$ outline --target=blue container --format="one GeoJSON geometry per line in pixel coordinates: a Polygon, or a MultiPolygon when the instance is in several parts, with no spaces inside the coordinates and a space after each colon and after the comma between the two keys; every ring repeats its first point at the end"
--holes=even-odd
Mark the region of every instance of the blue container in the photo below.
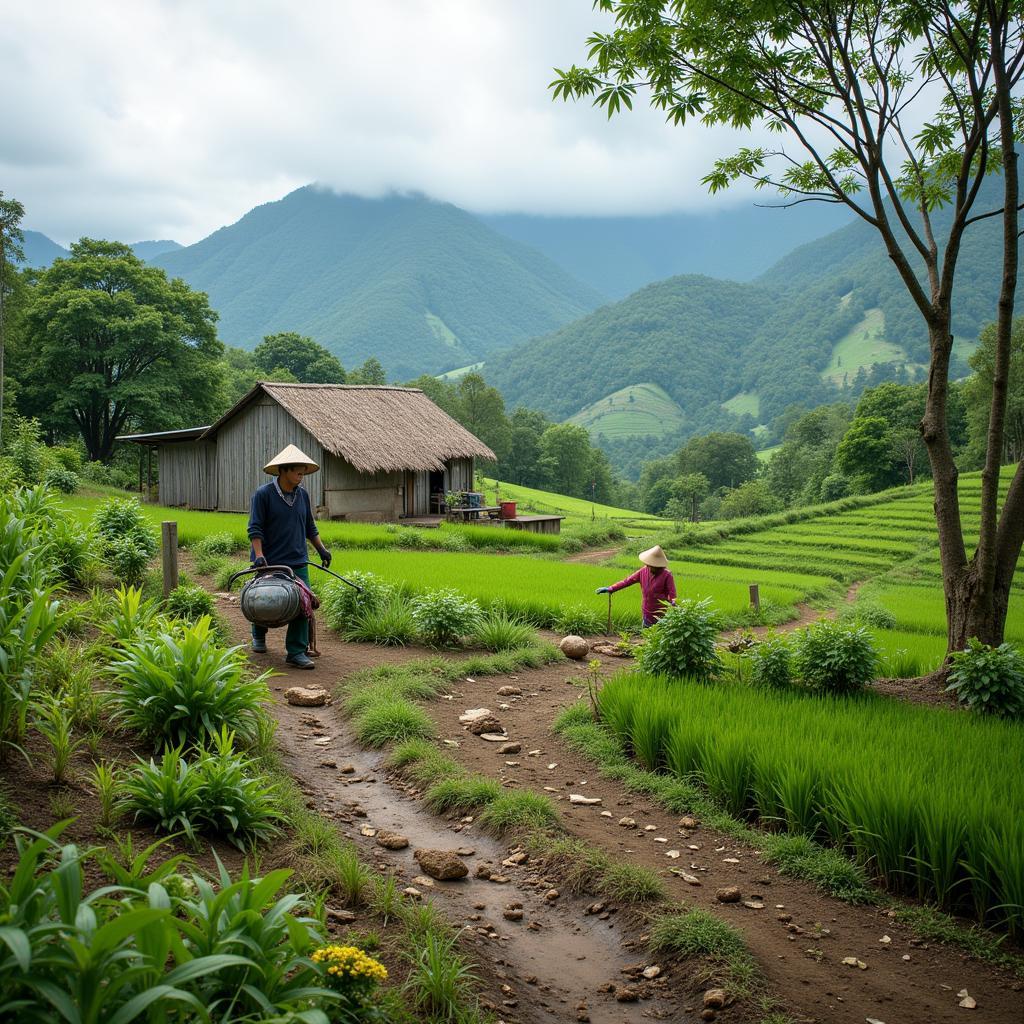
{"type": "Polygon", "coordinates": [[[472,508],[481,508],[483,505],[483,495],[479,492],[466,492],[466,499],[467,507],[472,508]]]}

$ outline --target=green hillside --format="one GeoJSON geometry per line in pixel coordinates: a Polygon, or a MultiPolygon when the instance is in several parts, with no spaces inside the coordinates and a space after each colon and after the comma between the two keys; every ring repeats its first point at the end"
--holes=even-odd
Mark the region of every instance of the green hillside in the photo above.
{"type": "Polygon", "coordinates": [[[749,415],[756,419],[759,415],[760,401],[759,396],[752,392],[741,392],[722,404],[722,408],[738,416],[749,415]]]}
{"type": "Polygon", "coordinates": [[[860,368],[869,369],[874,363],[908,363],[907,353],[899,346],[887,341],[885,335],[885,318],[882,309],[874,308],[866,311],[861,321],[834,346],[829,363],[822,372],[822,376],[839,385],[846,379],[852,380],[860,368]]]}
{"type": "Polygon", "coordinates": [[[251,350],[266,333],[295,331],[312,336],[350,366],[376,355],[391,379],[404,379],[478,362],[489,353],[552,330],[583,315],[603,301],[600,293],[576,280],[539,253],[500,235],[458,207],[413,196],[391,196],[375,200],[339,195],[308,185],[276,202],[265,204],[192,246],[157,257],[151,262],[208,294],[220,317],[218,329],[223,341],[251,350]]]}
{"type": "Polygon", "coordinates": [[[587,406],[568,420],[585,428],[594,436],[602,435],[607,438],[654,436],[660,437],[678,432],[684,421],[680,408],[659,385],[647,383],[627,386],[587,406]]]}

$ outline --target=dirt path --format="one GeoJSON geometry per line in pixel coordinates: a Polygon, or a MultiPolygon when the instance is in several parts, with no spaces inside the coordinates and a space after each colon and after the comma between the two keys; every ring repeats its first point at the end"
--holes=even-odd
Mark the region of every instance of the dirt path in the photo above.
{"type": "MultiPolygon", "coordinates": [[[[585,1018],[597,1024],[633,1024],[650,1019],[681,1019],[669,975],[646,984],[644,1001],[632,1004],[617,1003],[613,993],[597,991],[608,982],[623,985],[625,969],[636,965],[641,954],[624,944],[631,941],[614,918],[602,920],[585,912],[592,900],[563,895],[546,899],[556,882],[540,875],[532,864],[499,866],[516,847],[478,832],[470,822],[439,818],[424,811],[420,803],[380,775],[381,754],[360,749],[336,708],[291,707],[282,695],[289,686],[317,684],[328,688],[359,669],[423,657],[423,649],[393,649],[341,642],[323,627],[317,644],[322,652],[314,672],[296,670],[284,663],[281,631],[270,632],[267,656],[253,656],[254,664],[280,672],[269,684],[275,700],[272,710],[279,723],[278,742],[285,766],[307,797],[310,805],[335,822],[343,834],[361,847],[368,861],[434,900],[456,927],[462,926],[476,946],[487,1000],[507,1024],[548,1020],[577,1021],[585,1018]],[[452,882],[425,880],[412,855],[415,848],[461,850],[468,866],[487,861],[510,880],[502,885],[471,877],[452,882]],[[378,847],[372,833],[383,828],[407,836],[409,849],[394,852],[378,847]],[[523,921],[511,924],[502,917],[508,903],[521,904],[523,921]]],[[[219,603],[239,642],[246,640],[249,629],[234,602],[219,603]]]]}
{"type": "MultiPolygon", "coordinates": [[[[827,1024],[862,1024],[867,1019],[893,1024],[964,1021],[957,994],[964,987],[978,1002],[978,1019],[995,1024],[1021,1024],[1024,983],[941,946],[916,944],[906,930],[875,908],[855,908],[823,896],[809,885],[782,878],[751,850],[701,828],[679,831],[676,817],[597,775],[593,765],[571,753],[549,729],[559,711],[583,697],[583,666],[567,663],[516,675],[462,682],[449,699],[428,706],[442,738],[460,744],[450,751],[466,768],[501,779],[506,786],[545,792],[558,801],[567,830],[612,855],[657,870],[678,903],[707,908],[740,928],[769,981],[770,990],[797,1020],[827,1024]],[[512,759],[463,729],[457,716],[468,707],[492,707],[524,752],[512,759]],[[716,888],[739,885],[745,899],[764,903],[763,909],[716,903],[716,888]],[[700,876],[701,887],[689,886],[668,871],[677,865],[700,876]],[[601,798],[601,805],[580,807],[569,805],[569,792],[601,798]],[[502,685],[519,685],[522,698],[496,698],[502,685]],[[866,963],[866,970],[842,964],[844,956],[866,963]],[[624,815],[636,819],[635,828],[617,824],[624,815]],[[672,848],[681,851],[678,860],[666,857],[672,848]]],[[[644,959],[634,936],[626,936],[614,917],[601,923],[585,912],[586,902],[562,897],[552,906],[542,898],[549,884],[528,867],[507,869],[513,881],[501,887],[477,880],[436,884],[430,891],[452,918],[473,929],[482,959],[492,966],[494,983],[509,987],[490,996],[506,1021],[576,1020],[581,1001],[593,1021],[635,1021],[652,1017],[696,1022],[701,1007],[691,992],[674,990],[671,975],[651,990],[652,1000],[623,1005],[596,989],[606,981],[622,983],[622,969],[644,959]],[[523,902],[525,922],[511,925],[501,919],[502,908],[511,901],[523,902]],[[523,927],[531,920],[542,926],[538,932],[523,927]]],[[[377,756],[358,751],[336,709],[292,708],[282,702],[275,706],[286,763],[316,806],[330,814],[378,865],[408,879],[419,873],[408,852],[386,853],[359,832],[364,824],[404,831],[413,844],[474,848],[467,862],[503,860],[509,848],[478,833],[471,824],[425,816],[416,802],[377,774],[377,756]],[[348,776],[338,770],[349,762],[357,769],[348,776]]],[[[327,629],[320,630],[322,657],[315,672],[285,670],[279,634],[271,632],[271,654],[258,660],[284,673],[271,683],[277,699],[289,685],[317,683],[327,687],[362,667],[419,656],[421,651],[392,650],[341,642],[327,629]]],[[[222,605],[241,639],[247,631],[235,604],[222,605]]],[[[604,658],[606,672],[621,669],[622,661],[604,658]]]]}
{"type": "Polygon", "coordinates": [[[567,562],[596,564],[600,564],[619,553],[621,549],[619,546],[609,549],[586,551],[574,554],[566,557],[562,561],[567,562]]]}

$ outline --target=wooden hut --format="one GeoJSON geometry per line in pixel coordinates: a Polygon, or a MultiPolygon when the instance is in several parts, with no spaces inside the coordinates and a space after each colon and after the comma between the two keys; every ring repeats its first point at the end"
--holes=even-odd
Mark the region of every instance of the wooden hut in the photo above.
{"type": "Polygon", "coordinates": [[[447,491],[472,490],[475,458],[494,460],[494,452],[439,408],[420,389],[399,387],[259,382],[218,421],[205,429],[129,435],[122,438],[157,450],[159,461],[159,501],[165,505],[227,511],[247,511],[253,490],[268,479],[261,467],[287,444],[294,443],[322,467],[304,483],[319,516],[360,521],[392,521],[399,518],[441,512],[437,499],[447,491]]]}

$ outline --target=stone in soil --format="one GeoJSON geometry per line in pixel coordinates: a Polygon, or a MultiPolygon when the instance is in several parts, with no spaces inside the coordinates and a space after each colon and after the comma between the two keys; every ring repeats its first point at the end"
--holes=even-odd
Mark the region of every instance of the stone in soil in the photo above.
{"type": "Polygon", "coordinates": [[[521,744],[517,742],[505,743],[498,751],[499,754],[509,755],[516,754],[521,752],[521,744]]]}
{"type": "Polygon", "coordinates": [[[727,994],[722,988],[713,988],[705,991],[703,998],[703,1004],[705,1008],[715,1010],[723,1008],[726,1004],[727,994]]]}
{"type": "Polygon", "coordinates": [[[717,900],[722,903],[735,903],[740,901],[742,894],[738,886],[729,886],[727,887],[719,888],[716,893],[717,900]]]}
{"type": "Polygon", "coordinates": [[[622,986],[615,989],[615,997],[618,1002],[636,1002],[639,998],[639,992],[635,987],[629,986],[622,986]]]}
{"type": "Polygon", "coordinates": [[[589,643],[583,638],[576,635],[568,635],[560,642],[559,646],[563,654],[567,657],[574,660],[582,660],[589,652],[589,643]]]}
{"type": "Polygon", "coordinates": [[[429,849],[416,849],[414,853],[414,859],[418,862],[424,873],[438,880],[451,880],[465,877],[469,872],[467,865],[452,851],[429,849]]]}
{"type": "Polygon", "coordinates": [[[314,707],[326,705],[329,695],[327,691],[321,688],[297,687],[287,689],[284,695],[289,705],[314,707]]]}
{"type": "Polygon", "coordinates": [[[592,805],[597,805],[602,803],[602,798],[589,798],[580,794],[570,794],[570,804],[577,805],[583,805],[587,806],[592,805]]]}
{"type": "Polygon", "coordinates": [[[522,689],[516,686],[510,686],[503,686],[497,690],[497,695],[502,696],[522,696],[522,689]]]}
{"type": "Polygon", "coordinates": [[[459,723],[465,725],[471,725],[475,722],[493,716],[491,710],[487,708],[478,708],[476,709],[467,709],[463,714],[459,716],[459,723]]]}
{"type": "Polygon", "coordinates": [[[409,844],[408,838],[398,833],[386,830],[380,830],[376,837],[377,844],[389,850],[398,850],[407,848],[409,844]]]}
{"type": "Polygon", "coordinates": [[[469,724],[469,731],[475,735],[482,735],[486,733],[490,734],[503,732],[503,727],[499,719],[492,715],[490,715],[474,721],[469,724]]]}

